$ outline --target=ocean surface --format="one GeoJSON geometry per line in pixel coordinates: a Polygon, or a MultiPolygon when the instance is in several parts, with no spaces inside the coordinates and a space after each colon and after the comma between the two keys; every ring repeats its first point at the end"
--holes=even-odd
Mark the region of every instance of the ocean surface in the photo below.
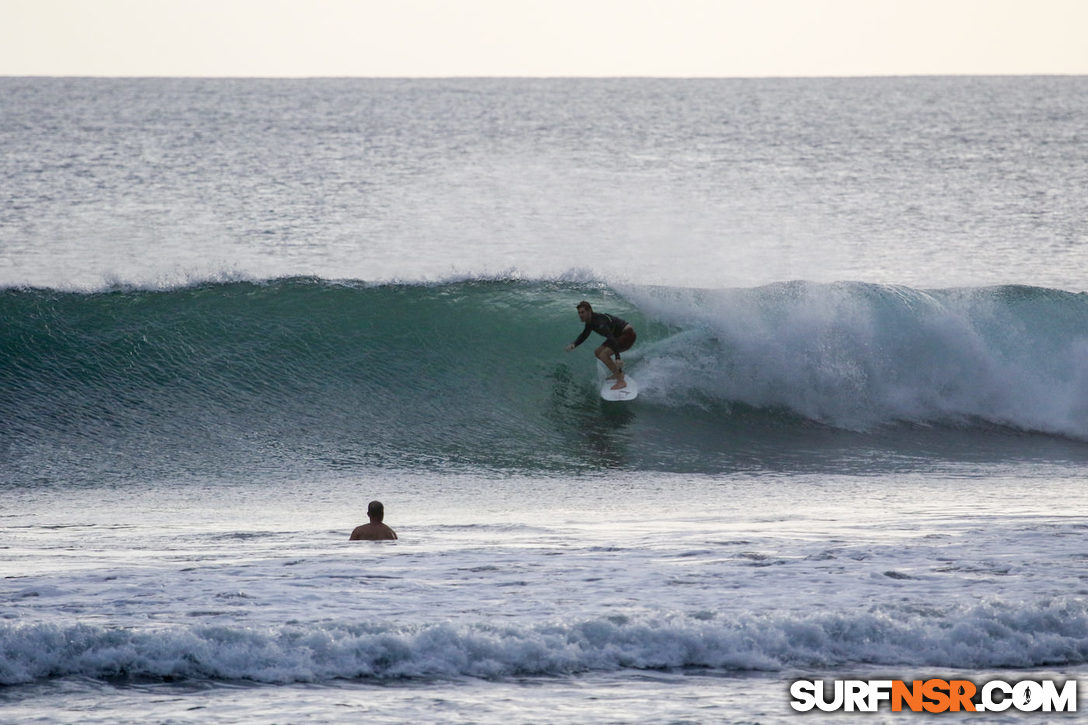
{"type": "MultiPolygon", "coordinates": [[[[1088,696],[1088,131],[1088,78],[1080,77],[720,80],[217,80],[0,78],[0,722],[77,723],[750,723],[923,720],[910,714],[804,715],[790,708],[789,683],[798,678],[1077,679],[1088,696]],[[640,337],[625,359],[642,392],[634,402],[601,402],[591,341],[569,354],[580,299],[631,321],[640,337]],[[371,499],[382,500],[398,542],[347,542],[371,499]]],[[[981,723],[1041,719],[1010,712],[944,717],[981,723]]]]}

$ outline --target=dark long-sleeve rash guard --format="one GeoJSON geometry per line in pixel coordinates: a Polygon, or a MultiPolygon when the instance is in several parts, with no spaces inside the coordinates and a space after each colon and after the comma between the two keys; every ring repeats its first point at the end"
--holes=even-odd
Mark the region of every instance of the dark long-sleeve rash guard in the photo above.
{"type": "Polygon", "coordinates": [[[585,341],[591,332],[596,332],[606,338],[606,343],[614,350],[618,350],[616,340],[628,323],[623,319],[603,313],[593,312],[589,322],[587,322],[583,331],[573,343],[576,347],[585,341]]]}

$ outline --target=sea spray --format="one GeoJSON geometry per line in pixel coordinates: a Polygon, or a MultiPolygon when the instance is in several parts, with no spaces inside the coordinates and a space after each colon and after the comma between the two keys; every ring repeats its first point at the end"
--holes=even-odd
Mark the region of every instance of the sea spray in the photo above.
{"type": "Polygon", "coordinates": [[[232,626],[199,626],[156,629],[114,629],[91,625],[0,625],[0,683],[8,685],[58,677],[241,680],[275,683],[398,678],[552,676],[583,672],[646,669],[707,668],[729,671],[777,671],[789,668],[845,668],[858,664],[963,669],[1004,667],[1079,666],[1088,663],[1088,616],[1083,603],[1067,599],[1033,606],[995,601],[955,610],[938,617],[921,617],[887,608],[883,611],[800,616],[775,613],[713,616],[670,614],[505,625],[441,623],[400,628],[389,625],[330,623],[263,628],[232,626]]]}
{"type": "Polygon", "coordinates": [[[741,290],[687,290],[644,288],[627,291],[642,312],[684,331],[656,346],[641,372],[643,382],[667,401],[704,398],[743,403],[760,409],[783,409],[825,424],[858,430],[896,423],[968,425],[977,422],[1088,439],[1088,295],[1025,287],[931,290],[857,283],[821,284],[794,282],[741,290]]]}

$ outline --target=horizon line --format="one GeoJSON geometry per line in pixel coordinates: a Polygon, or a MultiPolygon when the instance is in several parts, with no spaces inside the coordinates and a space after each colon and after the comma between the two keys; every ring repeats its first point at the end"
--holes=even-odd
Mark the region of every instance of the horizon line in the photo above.
{"type": "Polygon", "coordinates": [[[322,74],[308,75],[195,75],[173,74],[166,75],[112,74],[51,74],[41,73],[19,74],[0,74],[0,78],[13,79],[164,80],[529,80],[780,80],[821,80],[887,78],[1021,78],[1088,77],[1088,73],[1058,72],[1031,72],[1013,73],[1005,72],[967,73],[950,72],[946,73],[885,73],[861,74],[772,75],[655,75],[643,74],[621,75],[375,75],[322,74]]]}

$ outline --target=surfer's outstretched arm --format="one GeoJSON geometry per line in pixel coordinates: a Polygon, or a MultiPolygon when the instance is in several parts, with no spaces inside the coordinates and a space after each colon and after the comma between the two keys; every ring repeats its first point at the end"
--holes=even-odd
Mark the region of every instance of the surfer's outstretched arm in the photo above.
{"type": "Polygon", "coordinates": [[[565,348],[568,352],[582,344],[588,337],[592,330],[591,325],[587,323],[582,332],[575,340],[565,348]]]}

